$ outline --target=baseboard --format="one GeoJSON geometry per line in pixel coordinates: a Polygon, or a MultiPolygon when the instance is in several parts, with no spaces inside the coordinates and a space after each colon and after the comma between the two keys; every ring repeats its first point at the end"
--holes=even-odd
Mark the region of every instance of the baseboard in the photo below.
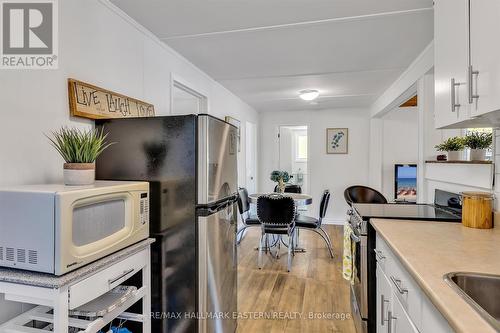
{"type": "Polygon", "coordinates": [[[344,219],[326,218],[324,218],[322,222],[323,224],[336,225],[344,225],[346,222],[346,220],[344,219]]]}

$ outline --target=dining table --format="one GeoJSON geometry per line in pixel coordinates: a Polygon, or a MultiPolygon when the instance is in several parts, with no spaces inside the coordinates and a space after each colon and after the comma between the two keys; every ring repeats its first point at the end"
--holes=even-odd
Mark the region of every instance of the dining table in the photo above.
{"type": "MultiPolygon", "coordinates": [[[[283,193],[269,192],[271,193],[255,193],[249,195],[249,201],[253,204],[257,204],[258,198],[261,196],[273,194],[280,194],[284,196],[290,197],[294,200],[296,208],[303,206],[311,205],[313,203],[313,199],[311,195],[306,194],[292,193],[287,192],[283,193]]],[[[306,252],[305,248],[299,246],[299,231],[298,229],[295,235],[295,245],[294,252],[306,252]]]]}
{"type": "MultiPolygon", "coordinates": [[[[312,196],[306,194],[292,193],[282,193],[280,194],[284,196],[290,197],[294,200],[296,207],[305,206],[312,204],[313,200],[312,196]]],[[[251,203],[256,204],[260,196],[268,195],[273,194],[278,194],[275,192],[271,192],[273,193],[257,193],[249,195],[250,204],[251,203]]]]}

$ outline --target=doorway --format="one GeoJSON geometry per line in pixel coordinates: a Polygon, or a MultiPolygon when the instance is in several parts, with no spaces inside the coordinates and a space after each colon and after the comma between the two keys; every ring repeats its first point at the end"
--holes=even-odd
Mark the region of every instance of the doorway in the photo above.
{"type": "Polygon", "coordinates": [[[247,189],[249,193],[256,193],[257,191],[256,179],[257,171],[257,142],[256,125],[251,122],[246,122],[245,143],[246,159],[246,176],[245,183],[247,189]]]}
{"type": "MultiPolygon", "coordinates": [[[[279,170],[288,172],[291,177],[289,183],[291,184],[300,186],[302,190],[302,193],[310,193],[310,183],[308,169],[308,157],[309,147],[308,126],[302,125],[296,125],[294,126],[280,126],[278,138],[279,146],[279,170]]],[[[307,209],[305,206],[303,209],[307,209]]]]}
{"type": "Polygon", "coordinates": [[[174,79],[172,82],[171,93],[171,115],[181,115],[196,114],[207,113],[207,97],[184,84],[174,79]]]}

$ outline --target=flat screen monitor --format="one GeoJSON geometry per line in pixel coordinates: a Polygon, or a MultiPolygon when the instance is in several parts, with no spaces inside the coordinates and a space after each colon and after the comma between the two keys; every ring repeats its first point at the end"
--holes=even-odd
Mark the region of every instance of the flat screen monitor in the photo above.
{"type": "Polygon", "coordinates": [[[417,196],[417,164],[395,164],[395,200],[398,202],[416,202],[417,196]]]}

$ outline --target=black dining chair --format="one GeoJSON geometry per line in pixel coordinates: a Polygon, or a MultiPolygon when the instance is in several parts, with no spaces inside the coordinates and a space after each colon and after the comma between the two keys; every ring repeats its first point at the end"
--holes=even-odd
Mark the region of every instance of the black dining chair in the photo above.
{"type": "MultiPolygon", "coordinates": [[[[293,199],[279,194],[271,194],[269,195],[260,196],[257,201],[257,214],[260,222],[262,231],[259,245],[258,268],[262,269],[262,256],[267,244],[264,243],[268,235],[288,235],[288,256],[287,269],[289,273],[291,269],[291,261],[294,254],[292,250],[295,228],[295,204],[293,199]]],[[[279,258],[280,246],[281,242],[277,242],[277,249],[276,258],[279,258]]]]}
{"type": "MultiPolygon", "coordinates": [[[[293,184],[291,185],[286,185],[285,188],[284,192],[287,193],[295,193],[300,194],[302,193],[302,189],[300,185],[297,185],[293,184]]],[[[274,192],[278,193],[279,191],[278,186],[275,186],[274,191],[274,192]]]]}
{"type": "Polygon", "coordinates": [[[243,225],[237,233],[237,244],[239,245],[243,238],[245,230],[250,227],[256,227],[260,226],[260,222],[257,216],[252,216],[250,213],[250,202],[248,192],[246,188],[239,188],[238,193],[239,194],[237,204],[238,202],[238,207],[241,218],[243,225]]]}
{"type": "Polygon", "coordinates": [[[319,218],[317,218],[301,215],[296,216],[295,223],[296,228],[305,230],[309,230],[314,232],[320,235],[326,243],[330,253],[331,258],[334,257],[331,240],[328,234],[322,227],[322,222],[325,216],[327,211],[330,198],[330,194],[329,190],[325,190],[322,197],[320,205],[319,218]]]}
{"type": "Polygon", "coordinates": [[[350,206],[354,203],[365,203],[384,204],[388,203],[387,199],[378,191],[372,188],[365,186],[359,185],[351,186],[347,188],[344,192],[344,197],[346,201],[350,206]]]}

